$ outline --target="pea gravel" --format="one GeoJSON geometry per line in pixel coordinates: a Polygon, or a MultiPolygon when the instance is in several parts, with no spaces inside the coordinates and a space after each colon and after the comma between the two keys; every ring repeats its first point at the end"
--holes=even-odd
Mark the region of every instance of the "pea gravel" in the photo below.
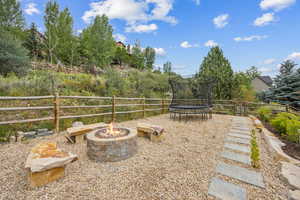
{"type": "MultiPolygon", "coordinates": [[[[158,125],[166,129],[166,140],[161,143],[152,143],[147,139],[138,137],[138,154],[128,160],[112,163],[96,163],[88,159],[86,155],[86,144],[68,144],[62,136],[49,136],[35,139],[20,143],[13,143],[0,146],[0,200],[7,200],[24,199],[33,200],[37,199],[44,200],[49,199],[62,200],[71,199],[90,200],[94,199],[107,200],[175,200],[189,200],[212,199],[207,193],[210,181],[216,175],[215,170],[216,165],[221,159],[225,138],[231,127],[233,116],[214,115],[212,120],[205,121],[197,120],[189,122],[180,122],[170,120],[168,115],[162,115],[144,119],[129,121],[120,124],[133,129],[140,122],[158,125]],[[28,184],[24,163],[31,148],[36,144],[44,140],[51,141],[57,141],[60,148],[75,153],[79,156],[79,160],[67,166],[65,177],[46,186],[32,189],[28,184]]],[[[264,148],[261,153],[263,158],[262,171],[266,184],[266,190],[258,188],[253,189],[260,199],[284,199],[286,188],[279,180],[278,173],[278,163],[274,162],[264,148]]],[[[250,194],[252,200],[256,194],[250,194]]]]}

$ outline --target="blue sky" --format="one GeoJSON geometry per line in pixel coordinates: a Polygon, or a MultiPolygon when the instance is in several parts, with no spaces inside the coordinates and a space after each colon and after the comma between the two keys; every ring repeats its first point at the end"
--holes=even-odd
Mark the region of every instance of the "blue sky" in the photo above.
{"type": "MultiPolygon", "coordinates": [[[[198,71],[201,62],[212,46],[219,45],[223,50],[225,55],[231,62],[234,71],[243,71],[253,65],[257,67],[266,75],[274,76],[278,71],[278,64],[289,58],[300,64],[300,0],[96,0],[92,1],[84,0],[71,1],[67,0],[58,0],[61,9],[68,7],[74,19],[74,32],[77,33],[88,25],[95,15],[107,14],[114,29],[114,34],[117,39],[122,40],[127,44],[133,44],[135,40],[140,40],[143,46],[155,47],[158,55],[155,66],[160,66],[167,61],[171,61],[175,71],[183,75],[191,75],[198,71]]],[[[34,21],[42,32],[44,30],[43,21],[43,14],[47,0],[21,0],[22,7],[28,24],[34,21]]]]}

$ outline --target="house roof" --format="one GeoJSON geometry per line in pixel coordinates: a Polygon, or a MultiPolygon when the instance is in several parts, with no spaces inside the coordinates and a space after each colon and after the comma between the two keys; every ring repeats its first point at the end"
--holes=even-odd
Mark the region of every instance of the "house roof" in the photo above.
{"type": "Polygon", "coordinates": [[[259,79],[263,81],[263,82],[269,86],[272,86],[273,81],[270,76],[258,76],[259,79]]]}

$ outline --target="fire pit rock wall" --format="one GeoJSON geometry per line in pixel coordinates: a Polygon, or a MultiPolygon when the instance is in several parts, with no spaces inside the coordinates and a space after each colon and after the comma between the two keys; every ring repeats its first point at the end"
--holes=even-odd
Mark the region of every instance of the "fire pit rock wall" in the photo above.
{"type": "Polygon", "coordinates": [[[135,130],[129,129],[128,128],[129,132],[130,133],[124,136],[113,138],[100,138],[96,136],[96,135],[99,130],[100,129],[98,129],[87,134],[87,154],[90,159],[99,162],[114,162],[122,160],[124,160],[131,157],[137,153],[137,134],[135,130]]]}

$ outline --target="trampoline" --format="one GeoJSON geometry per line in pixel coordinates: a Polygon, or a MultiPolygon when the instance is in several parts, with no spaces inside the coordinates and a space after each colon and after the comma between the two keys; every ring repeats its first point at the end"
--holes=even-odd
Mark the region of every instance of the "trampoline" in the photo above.
{"type": "Polygon", "coordinates": [[[168,80],[172,90],[172,99],[171,103],[169,107],[170,118],[176,120],[177,118],[180,122],[183,119],[187,120],[192,119],[199,118],[203,120],[212,119],[212,91],[213,87],[211,82],[198,82],[197,84],[193,84],[187,80],[181,79],[168,80]]]}

